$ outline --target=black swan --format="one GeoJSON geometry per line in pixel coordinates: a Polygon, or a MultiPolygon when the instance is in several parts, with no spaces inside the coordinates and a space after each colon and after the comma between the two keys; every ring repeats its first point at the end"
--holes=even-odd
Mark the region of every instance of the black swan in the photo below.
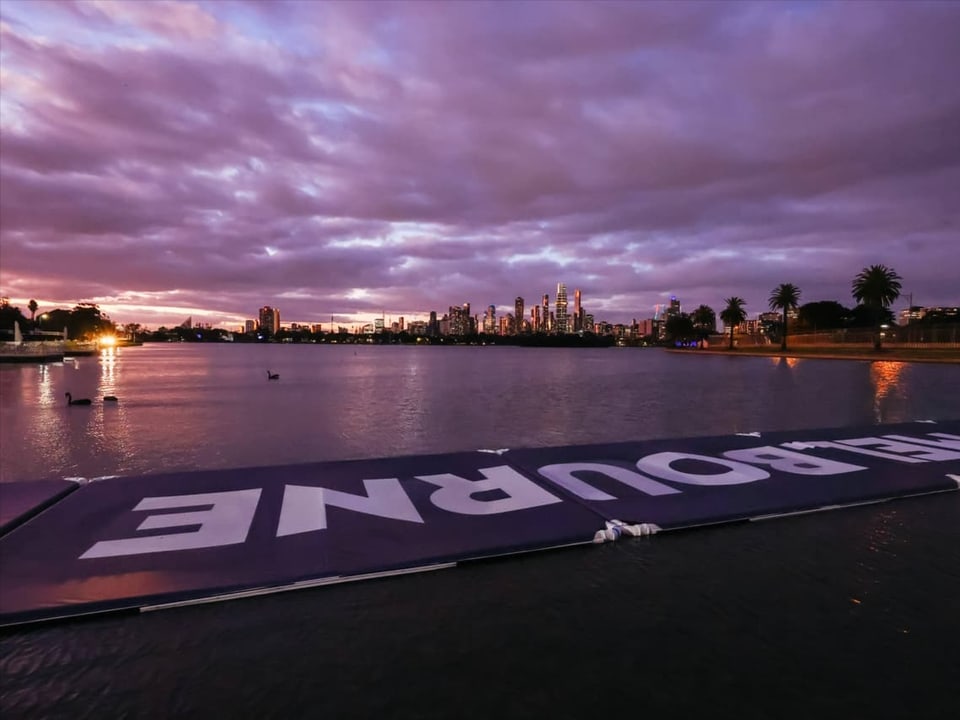
{"type": "Polygon", "coordinates": [[[279,379],[279,373],[272,373],[268,370],[267,369],[267,374],[268,380],[275,380],[279,379]]]}
{"type": "Polygon", "coordinates": [[[91,405],[91,400],[88,398],[79,398],[74,400],[70,392],[66,392],[65,395],[68,401],[68,405],[91,405]]]}

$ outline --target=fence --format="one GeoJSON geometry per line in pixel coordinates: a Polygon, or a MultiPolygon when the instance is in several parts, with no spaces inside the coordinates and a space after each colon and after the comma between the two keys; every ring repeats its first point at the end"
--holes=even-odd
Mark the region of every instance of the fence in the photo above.
{"type": "MultiPolygon", "coordinates": [[[[960,348],[960,323],[955,324],[935,325],[914,324],[905,326],[894,326],[882,330],[882,341],[885,346],[905,348],[930,348],[953,349],[960,348]]],[[[868,328],[858,328],[815,332],[793,331],[788,335],[788,344],[792,347],[815,346],[820,347],[839,346],[852,347],[873,345],[876,331],[868,328]]],[[[735,343],[739,346],[754,346],[779,345],[763,334],[735,334],[735,343]]],[[[728,335],[722,339],[718,337],[710,337],[711,344],[730,341],[728,335]]]]}

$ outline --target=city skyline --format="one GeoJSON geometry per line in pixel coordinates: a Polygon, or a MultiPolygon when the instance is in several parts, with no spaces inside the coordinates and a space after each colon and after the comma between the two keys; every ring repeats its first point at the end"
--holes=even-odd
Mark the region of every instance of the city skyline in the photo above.
{"type": "Polygon", "coordinates": [[[94,301],[116,321],[173,326],[185,320],[236,327],[267,305],[300,322],[362,323],[384,315],[417,319],[459,301],[505,313],[524,297],[526,320],[559,277],[597,319],[620,324],[647,317],[673,295],[719,310],[728,295],[744,297],[751,317],[765,311],[771,289],[787,281],[801,288],[801,303],[831,299],[851,306],[850,281],[866,265],[885,263],[904,277],[900,306],[960,304],[954,268],[960,221],[960,89],[952,76],[960,61],[960,3],[252,3],[6,2],[0,8],[3,55],[0,101],[0,293],[22,308],[33,297],[44,309],[94,301]]]}

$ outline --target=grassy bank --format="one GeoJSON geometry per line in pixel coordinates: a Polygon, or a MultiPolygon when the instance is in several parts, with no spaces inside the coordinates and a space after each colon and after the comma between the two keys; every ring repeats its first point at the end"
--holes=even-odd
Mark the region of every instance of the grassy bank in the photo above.
{"type": "Polygon", "coordinates": [[[707,349],[668,349],[668,352],[698,355],[721,355],[747,357],[771,357],[879,361],[948,363],[960,364],[960,348],[907,348],[885,347],[878,351],[862,346],[852,347],[836,346],[788,348],[787,352],[781,352],[778,346],[747,346],[732,349],[713,347],[707,349]]]}

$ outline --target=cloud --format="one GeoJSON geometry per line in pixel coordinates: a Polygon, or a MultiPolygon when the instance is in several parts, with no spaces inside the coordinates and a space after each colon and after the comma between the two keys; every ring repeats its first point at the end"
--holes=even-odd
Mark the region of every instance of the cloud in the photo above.
{"type": "Polygon", "coordinates": [[[2,9],[0,228],[2,292],[14,298],[42,297],[57,303],[99,300],[120,320],[138,320],[146,298],[156,298],[167,322],[179,321],[175,309],[213,323],[252,316],[261,304],[279,305],[285,317],[307,321],[337,315],[424,313],[464,302],[509,308],[518,294],[530,304],[561,281],[583,290],[586,309],[611,322],[646,316],[671,293],[691,307],[737,293],[759,313],[772,287],[783,281],[800,285],[804,300],[835,299],[850,305],[849,281],[865,265],[883,261],[903,274],[905,288],[927,304],[960,304],[951,260],[960,232],[960,96],[953,74],[960,61],[960,7],[950,3],[359,3],[75,3],[6,3],[2,9]]]}

